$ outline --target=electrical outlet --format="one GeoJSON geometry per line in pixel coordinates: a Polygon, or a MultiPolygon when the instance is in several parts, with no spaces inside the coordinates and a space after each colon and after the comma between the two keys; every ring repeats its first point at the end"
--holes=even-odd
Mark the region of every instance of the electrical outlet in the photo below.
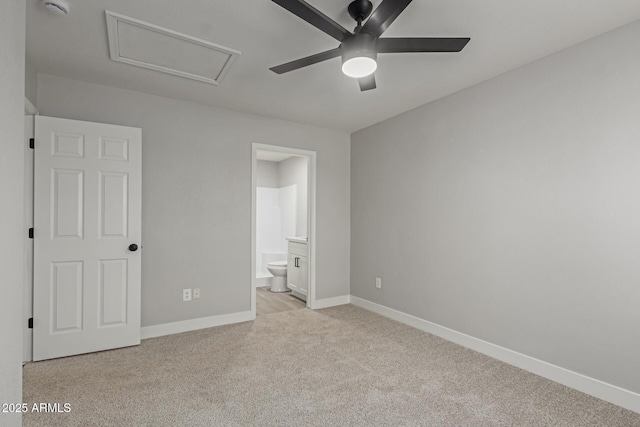
{"type": "Polygon", "coordinates": [[[375,286],[377,289],[381,289],[382,287],[382,283],[381,278],[376,278],[375,281],[375,286]]]}
{"type": "Polygon", "coordinates": [[[192,290],[187,288],[182,290],[183,301],[190,301],[192,298],[192,290]]]}
{"type": "Polygon", "coordinates": [[[199,299],[200,297],[200,288],[194,288],[193,291],[193,299],[199,299]]]}

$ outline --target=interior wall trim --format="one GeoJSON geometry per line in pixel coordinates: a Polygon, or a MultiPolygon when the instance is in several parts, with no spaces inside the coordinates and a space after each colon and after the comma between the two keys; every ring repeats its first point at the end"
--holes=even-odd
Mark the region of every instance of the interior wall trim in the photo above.
{"type": "MultiPolygon", "coordinates": [[[[154,325],[141,328],[141,339],[145,339],[208,328],[230,324],[256,320],[251,311],[246,311],[234,313],[207,317],[154,325]]],[[[341,296],[316,300],[313,309],[319,309],[349,304],[351,298],[349,294],[341,296]]]]}
{"type": "Polygon", "coordinates": [[[552,364],[474,337],[417,317],[352,295],[350,299],[352,304],[408,325],[463,346],[540,376],[598,398],[638,413],[640,413],[640,394],[552,364]]]}
{"type": "Polygon", "coordinates": [[[224,325],[249,321],[255,319],[252,315],[251,311],[239,312],[187,320],[167,323],[143,327],[141,329],[141,339],[145,339],[163,336],[224,325]]]}
{"type": "Polygon", "coordinates": [[[320,299],[316,300],[314,305],[313,305],[312,309],[319,309],[332,307],[336,306],[349,304],[351,301],[351,295],[342,295],[342,296],[320,299]]]}

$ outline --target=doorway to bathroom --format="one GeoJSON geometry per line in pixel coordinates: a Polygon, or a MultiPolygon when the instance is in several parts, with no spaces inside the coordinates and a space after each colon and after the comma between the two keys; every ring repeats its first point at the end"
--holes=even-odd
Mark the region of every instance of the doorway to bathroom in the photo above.
{"type": "Polygon", "coordinates": [[[253,316],[303,308],[314,308],[316,291],[315,286],[315,189],[316,153],[312,151],[255,143],[252,146],[252,198],[251,249],[251,311],[253,316]]]}

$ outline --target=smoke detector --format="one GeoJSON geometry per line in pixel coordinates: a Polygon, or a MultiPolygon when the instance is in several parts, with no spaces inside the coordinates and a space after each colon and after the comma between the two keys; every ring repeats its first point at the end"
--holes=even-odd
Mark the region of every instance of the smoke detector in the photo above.
{"type": "Polygon", "coordinates": [[[68,15],[70,8],[68,2],[65,0],[42,0],[44,6],[51,12],[58,15],[68,15]]]}

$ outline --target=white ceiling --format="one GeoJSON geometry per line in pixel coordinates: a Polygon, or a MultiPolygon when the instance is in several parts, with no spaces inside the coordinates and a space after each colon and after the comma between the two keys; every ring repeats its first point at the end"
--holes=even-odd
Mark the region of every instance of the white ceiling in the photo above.
{"type": "MultiPolygon", "coordinates": [[[[472,40],[460,54],[385,54],[378,56],[377,90],[360,92],[357,81],[343,75],[337,58],[283,75],[275,75],[268,67],[337,47],[336,41],[269,0],[69,0],[72,12],[66,17],[54,16],[42,8],[39,0],[27,0],[27,58],[38,72],[134,90],[194,102],[352,132],[565,48],[640,18],[640,0],[414,0],[383,35],[388,37],[467,36],[472,40]],[[108,48],[105,9],[241,51],[240,55],[219,87],[111,61],[108,48]]],[[[351,31],[354,25],[346,11],[349,0],[307,0],[351,31]]],[[[374,8],[381,1],[374,0],[374,8]]]]}

